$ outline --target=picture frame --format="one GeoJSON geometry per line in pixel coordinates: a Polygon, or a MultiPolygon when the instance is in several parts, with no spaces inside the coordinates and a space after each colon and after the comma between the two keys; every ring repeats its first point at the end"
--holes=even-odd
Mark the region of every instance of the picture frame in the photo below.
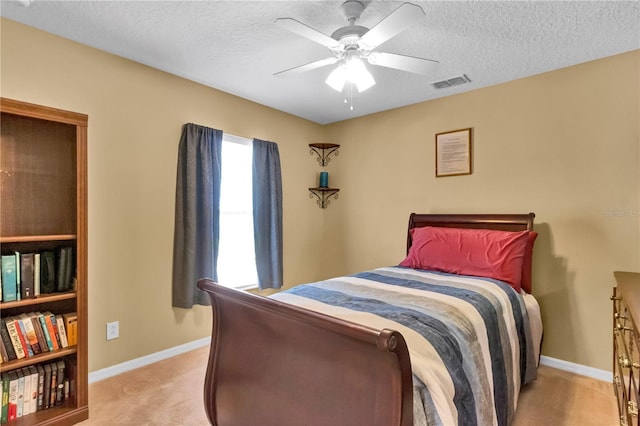
{"type": "Polygon", "coordinates": [[[468,175],[472,173],[472,153],[471,149],[472,141],[472,128],[465,128],[456,130],[438,133],[435,135],[436,165],[435,175],[438,177],[468,175]]]}

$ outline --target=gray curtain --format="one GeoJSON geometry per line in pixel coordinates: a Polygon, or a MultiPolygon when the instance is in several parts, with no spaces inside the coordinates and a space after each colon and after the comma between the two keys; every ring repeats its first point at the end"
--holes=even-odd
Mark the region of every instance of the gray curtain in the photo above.
{"type": "Polygon", "coordinates": [[[253,139],[253,209],[256,264],[259,284],[260,289],[282,287],[283,282],[282,201],[282,184],[279,151],[276,143],[253,139]]]}
{"type": "Polygon", "coordinates": [[[217,280],[216,268],[219,242],[219,211],[220,195],[222,131],[188,123],[183,126],[179,147],[176,194],[172,290],[172,307],[191,308],[194,304],[209,305],[208,296],[196,288],[197,280],[204,277],[217,280]]]}

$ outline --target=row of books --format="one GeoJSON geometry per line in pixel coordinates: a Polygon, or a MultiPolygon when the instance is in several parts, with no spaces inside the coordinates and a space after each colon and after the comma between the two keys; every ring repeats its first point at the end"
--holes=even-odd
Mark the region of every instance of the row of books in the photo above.
{"type": "Polygon", "coordinates": [[[12,360],[32,357],[41,353],[51,352],[77,344],[77,316],[76,312],[55,315],[47,310],[43,313],[39,312],[23,313],[19,315],[2,318],[0,332],[0,360],[5,363],[12,360]]]}
{"type": "Polygon", "coordinates": [[[74,278],[75,272],[74,251],[73,247],[58,247],[54,250],[45,250],[35,253],[25,253],[15,252],[11,254],[2,255],[1,259],[0,290],[0,300],[7,302],[35,297],[42,294],[68,291],[74,289],[74,278]]]}
{"type": "Polygon", "coordinates": [[[72,398],[75,392],[75,380],[77,368],[74,359],[66,358],[51,362],[21,368],[2,374],[1,378],[2,384],[2,403],[0,421],[3,425],[7,422],[26,415],[58,406],[72,398]]]}

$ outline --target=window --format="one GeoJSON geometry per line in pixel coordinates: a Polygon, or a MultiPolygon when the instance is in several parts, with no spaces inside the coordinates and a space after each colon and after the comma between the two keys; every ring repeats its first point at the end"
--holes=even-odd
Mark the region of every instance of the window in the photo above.
{"type": "Polygon", "coordinates": [[[254,288],[258,286],[255,256],[253,225],[252,186],[252,140],[224,134],[222,144],[220,212],[220,232],[217,271],[219,284],[240,289],[254,288]]]}

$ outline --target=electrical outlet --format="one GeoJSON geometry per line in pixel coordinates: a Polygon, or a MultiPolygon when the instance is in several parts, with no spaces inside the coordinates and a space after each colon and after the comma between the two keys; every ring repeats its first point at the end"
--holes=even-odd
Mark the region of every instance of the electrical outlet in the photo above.
{"type": "Polygon", "coordinates": [[[111,322],[106,324],[106,339],[109,340],[115,339],[119,337],[119,323],[120,322],[116,321],[115,322],[111,322]]]}

